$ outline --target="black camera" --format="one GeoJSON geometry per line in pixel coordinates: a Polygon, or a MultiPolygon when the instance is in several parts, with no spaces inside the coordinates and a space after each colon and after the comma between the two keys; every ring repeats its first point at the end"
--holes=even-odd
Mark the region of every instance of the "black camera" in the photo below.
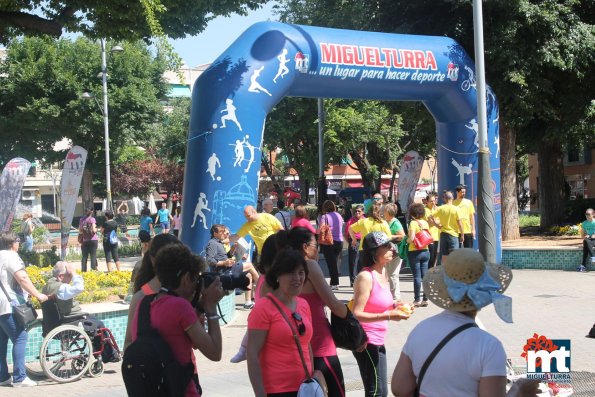
{"type": "Polygon", "coordinates": [[[199,280],[199,284],[202,281],[205,289],[219,276],[223,289],[227,291],[232,291],[236,289],[249,290],[250,288],[250,280],[244,272],[237,274],[227,273],[209,272],[205,272],[201,274],[199,280]]]}

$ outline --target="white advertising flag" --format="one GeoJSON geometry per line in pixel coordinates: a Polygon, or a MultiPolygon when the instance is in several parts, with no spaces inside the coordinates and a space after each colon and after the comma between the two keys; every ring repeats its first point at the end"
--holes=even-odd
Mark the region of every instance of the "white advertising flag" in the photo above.
{"type": "Polygon", "coordinates": [[[61,229],[61,258],[65,259],[68,243],[69,235],[82,178],[87,156],[87,151],[83,148],[79,146],[73,146],[67,154],[64,164],[61,181],[60,207],[61,229]]]}
{"type": "Polygon", "coordinates": [[[424,158],[415,151],[410,151],[405,154],[400,168],[398,184],[398,201],[403,212],[407,213],[409,207],[413,202],[424,160],[424,158]]]}
{"type": "Polygon", "coordinates": [[[15,214],[17,205],[20,199],[23,186],[31,165],[29,161],[25,159],[17,157],[10,160],[4,168],[0,177],[0,231],[5,232],[9,231],[15,214]]]}

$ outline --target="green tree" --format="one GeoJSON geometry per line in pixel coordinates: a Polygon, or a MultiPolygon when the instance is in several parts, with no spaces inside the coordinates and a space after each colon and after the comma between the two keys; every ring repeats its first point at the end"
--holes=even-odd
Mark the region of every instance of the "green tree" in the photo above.
{"type": "Polygon", "coordinates": [[[182,97],[169,100],[166,106],[162,122],[154,126],[154,130],[150,146],[154,147],[159,157],[168,159],[173,162],[183,162],[185,156],[190,118],[191,99],[182,97]]]}
{"type": "MultiPolygon", "coordinates": [[[[105,166],[103,115],[96,101],[79,99],[82,92],[89,91],[101,102],[101,79],[97,77],[101,65],[99,45],[87,39],[79,38],[75,42],[45,38],[26,38],[13,41],[8,48],[6,60],[0,64],[0,134],[3,138],[0,144],[0,159],[5,160],[18,155],[30,159],[41,159],[47,162],[62,161],[66,153],[53,151],[53,144],[63,138],[69,138],[74,145],[79,145],[88,150],[86,171],[83,177],[83,199],[86,206],[92,203],[92,180],[98,181],[95,187],[104,192],[105,166]]],[[[109,123],[111,159],[118,159],[120,151],[128,145],[143,142],[155,122],[161,121],[162,109],[158,100],[166,95],[167,87],[162,77],[166,64],[159,55],[154,56],[143,42],[125,44],[123,53],[114,55],[108,60],[109,123]]]]}
{"type": "Polygon", "coordinates": [[[380,189],[381,176],[385,170],[397,168],[397,160],[402,151],[399,140],[404,134],[401,128],[402,121],[400,115],[392,114],[387,107],[376,101],[359,101],[329,100],[327,109],[326,129],[325,134],[328,138],[330,145],[351,158],[361,175],[364,186],[374,191],[380,189]]]}
{"type": "Polygon", "coordinates": [[[115,40],[147,40],[159,33],[172,38],[182,38],[188,35],[195,35],[203,31],[210,20],[221,15],[227,16],[233,13],[244,14],[250,9],[256,9],[268,0],[187,1],[179,0],[143,0],[139,1],[117,0],[104,1],[98,0],[70,0],[42,2],[38,0],[3,0],[0,7],[0,42],[6,42],[9,38],[24,35],[50,35],[57,38],[65,31],[72,32],[79,32],[88,37],[93,38],[109,37],[115,40]]]}
{"type": "MultiPolygon", "coordinates": [[[[287,159],[287,167],[295,169],[300,179],[302,201],[307,202],[309,189],[318,179],[319,170],[318,163],[318,135],[317,112],[317,103],[316,99],[298,98],[286,98],[277,104],[270,114],[266,126],[264,141],[269,150],[281,148],[281,155],[287,159]]],[[[332,152],[325,150],[325,163],[328,164],[333,158],[332,152]]],[[[329,146],[325,143],[325,149],[329,146]]]]}
{"type": "MultiPolygon", "coordinates": [[[[565,142],[591,139],[594,128],[593,73],[595,50],[594,38],[595,2],[583,0],[536,1],[532,0],[502,0],[484,3],[485,49],[487,81],[495,89],[500,105],[500,120],[503,239],[513,239],[519,237],[515,166],[517,135],[521,142],[531,143],[540,156],[540,190],[549,193],[540,195],[542,226],[548,226],[559,221],[563,215],[564,184],[561,160],[565,142]]],[[[414,1],[392,0],[373,0],[362,2],[347,2],[340,0],[289,0],[278,8],[280,19],[292,22],[341,28],[426,35],[450,36],[456,40],[473,56],[473,35],[472,2],[465,0],[414,1]]]]}

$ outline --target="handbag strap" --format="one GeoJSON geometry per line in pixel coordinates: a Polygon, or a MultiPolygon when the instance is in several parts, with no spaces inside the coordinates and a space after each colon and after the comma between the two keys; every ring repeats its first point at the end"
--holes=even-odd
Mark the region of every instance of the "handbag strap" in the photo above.
{"type": "Polygon", "coordinates": [[[6,296],[9,303],[11,302],[11,299],[9,295],[2,282],[0,282],[0,286],[6,296]]]}
{"type": "Polygon", "coordinates": [[[419,221],[420,220],[415,220],[417,223],[420,229],[420,231],[423,230],[427,230],[429,229],[424,229],[423,226],[419,221]]]}
{"type": "Polygon", "coordinates": [[[301,360],[305,374],[307,379],[311,377],[311,375],[307,369],[303,353],[299,339],[295,330],[287,316],[276,301],[268,293],[265,297],[269,299],[276,307],[283,317],[289,326],[292,332],[294,340],[296,343],[301,360]]]}
{"type": "Polygon", "coordinates": [[[467,323],[455,329],[448,334],[435,348],[430,354],[422,366],[419,375],[417,379],[417,387],[415,393],[415,397],[419,396],[420,387],[426,372],[428,368],[434,359],[446,344],[458,334],[467,329],[473,327],[477,327],[477,324],[473,322],[474,323],[467,323]]]}

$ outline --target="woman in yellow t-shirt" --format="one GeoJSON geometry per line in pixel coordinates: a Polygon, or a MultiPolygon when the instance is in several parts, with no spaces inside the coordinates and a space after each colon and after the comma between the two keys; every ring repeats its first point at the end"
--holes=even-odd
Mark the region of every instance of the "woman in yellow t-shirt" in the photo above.
{"type": "Polygon", "coordinates": [[[372,232],[377,231],[382,232],[389,236],[391,235],[390,227],[386,221],[381,217],[381,209],[382,205],[380,201],[375,201],[370,207],[365,217],[352,224],[349,229],[349,233],[352,241],[352,245],[355,249],[359,243],[359,249],[356,270],[356,275],[362,269],[361,260],[361,255],[363,247],[363,242],[366,235],[372,232]],[[361,239],[358,244],[356,237],[356,233],[360,233],[361,239]]]}
{"type": "Polygon", "coordinates": [[[414,243],[415,235],[422,230],[429,230],[429,224],[423,219],[425,215],[425,210],[423,204],[419,203],[414,203],[409,208],[409,214],[412,219],[409,224],[408,231],[408,237],[407,242],[409,243],[408,260],[413,274],[414,290],[414,306],[428,306],[427,298],[424,292],[422,301],[420,292],[422,280],[428,270],[428,266],[430,255],[427,245],[420,249],[416,247],[414,243]]]}

